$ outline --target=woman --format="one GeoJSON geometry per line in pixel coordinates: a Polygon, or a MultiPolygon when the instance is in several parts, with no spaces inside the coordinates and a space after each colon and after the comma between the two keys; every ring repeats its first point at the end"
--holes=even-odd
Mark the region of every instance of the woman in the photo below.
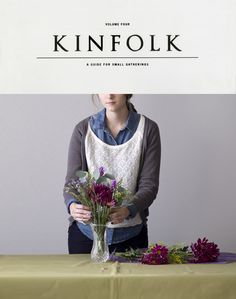
{"type": "MultiPolygon", "coordinates": [[[[118,179],[122,178],[123,184],[132,194],[132,201],[128,205],[120,207],[110,214],[111,223],[107,231],[109,248],[110,252],[115,251],[124,251],[130,248],[144,248],[148,246],[147,218],[148,214],[148,208],[156,197],[158,191],[161,149],[159,129],[156,123],[143,115],[138,114],[130,100],[132,94],[98,94],[99,99],[104,108],[102,111],[83,120],[76,126],[73,132],[69,147],[68,164],[66,183],[72,178],[75,178],[75,171],[80,170],[91,171],[100,167],[104,166],[107,172],[111,173],[118,179]]],[[[92,234],[90,225],[86,224],[90,219],[91,215],[88,207],[78,204],[75,199],[66,193],[64,193],[65,203],[71,216],[70,218],[71,222],[68,233],[68,245],[70,254],[77,253],[90,253],[92,246],[92,234]]]]}

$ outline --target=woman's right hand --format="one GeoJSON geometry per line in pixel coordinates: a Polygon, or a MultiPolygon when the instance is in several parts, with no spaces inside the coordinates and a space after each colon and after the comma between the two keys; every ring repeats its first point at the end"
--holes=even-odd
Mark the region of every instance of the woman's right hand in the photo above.
{"type": "Polygon", "coordinates": [[[72,216],[74,220],[81,222],[86,222],[90,220],[91,218],[91,212],[90,208],[81,204],[73,203],[72,203],[69,208],[71,216],[72,216]]]}

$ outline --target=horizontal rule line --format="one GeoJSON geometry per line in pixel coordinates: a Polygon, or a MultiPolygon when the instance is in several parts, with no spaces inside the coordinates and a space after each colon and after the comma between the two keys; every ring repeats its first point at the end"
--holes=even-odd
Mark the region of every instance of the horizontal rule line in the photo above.
{"type": "Polygon", "coordinates": [[[164,57],[166,56],[160,57],[69,57],[63,56],[65,57],[37,57],[37,59],[197,59],[200,57],[194,57],[196,56],[190,57],[164,57]]]}

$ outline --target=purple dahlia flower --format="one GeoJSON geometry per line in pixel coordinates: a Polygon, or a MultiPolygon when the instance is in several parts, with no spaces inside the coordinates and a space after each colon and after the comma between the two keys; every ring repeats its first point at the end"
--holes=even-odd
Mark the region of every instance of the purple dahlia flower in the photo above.
{"type": "Polygon", "coordinates": [[[208,242],[208,241],[209,240],[204,237],[202,240],[199,238],[196,243],[192,244],[191,247],[191,248],[193,255],[192,261],[196,263],[212,262],[216,261],[220,253],[217,244],[216,244],[212,242],[208,242]]]}
{"type": "Polygon", "coordinates": [[[115,205],[115,201],[113,198],[113,193],[111,189],[107,186],[103,184],[94,184],[94,193],[90,194],[90,198],[95,202],[103,206],[113,207],[115,205]]]}

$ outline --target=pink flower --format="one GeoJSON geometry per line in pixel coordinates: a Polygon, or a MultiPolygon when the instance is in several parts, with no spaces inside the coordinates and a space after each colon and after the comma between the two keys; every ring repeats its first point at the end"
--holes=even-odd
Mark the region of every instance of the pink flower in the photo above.
{"type": "Polygon", "coordinates": [[[145,253],[144,252],[141,262],[144,264],[156,265],[159,264],[167,264],[168,262],[168,249],[166,246],[157,244],[153,246],[145,253]]]}

